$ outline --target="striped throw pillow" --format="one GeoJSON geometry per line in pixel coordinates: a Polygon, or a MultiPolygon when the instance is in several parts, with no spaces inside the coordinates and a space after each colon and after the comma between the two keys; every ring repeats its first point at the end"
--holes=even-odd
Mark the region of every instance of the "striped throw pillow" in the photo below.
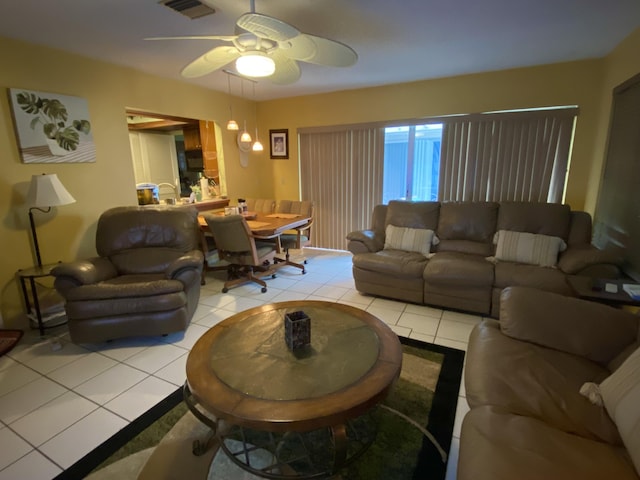
{"type": "Polygon", "coordinates": [[[640,347],[626,359],[624,363],[600,384],[600,390],[606,410],[617,427],[623,442],[635,465],[636,471],[640,472],[640,347]]]}
{"type": "Polygon", "coordinates": [[[408,251],[420,253],[426,256],[429,254],[432,243],[435,245],[439,242],[433,230],[429,229],[419,229],[404,227],[400,227],[392,225],[387,225],[385,232],[385,240],[384,249],[392,249],[408,251]]]}
{"type": "Polygon", "coordinates": [[[497,244],[495,256],[496,260],[507,261],[536,265],[547,267],[552,267],[556,265],[559,252],[566,250],[566,243],[559,237],[504,230],[501,230],[496,233],[497,239],[497,244]]]}

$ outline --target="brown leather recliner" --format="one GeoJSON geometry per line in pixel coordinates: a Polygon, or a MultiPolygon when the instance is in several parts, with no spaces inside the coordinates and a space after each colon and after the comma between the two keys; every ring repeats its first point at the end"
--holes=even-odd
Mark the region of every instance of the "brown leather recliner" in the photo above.
{"type": "Polygon", "coordinates": [[[92,343],[124,337],[148,335],[164,335],[186,329],[198,304],[203,263],[196,209],[191,206],[165,207],[151,206],[114,207],[100,215],[96,233],[96,249],[98,257],[58,265],[52,271],[55,281],[54,286],[64,299],[71,339],[76,343],[92,343]]]}

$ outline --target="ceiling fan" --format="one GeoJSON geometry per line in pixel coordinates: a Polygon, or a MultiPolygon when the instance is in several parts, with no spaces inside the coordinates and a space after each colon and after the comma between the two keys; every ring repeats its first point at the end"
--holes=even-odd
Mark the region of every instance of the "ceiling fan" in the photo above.
{"type": "Polygon", "coordinates": [[[222,68],[235,60],[238,73],[250,77],[267,77],[274,84],[289,84],[299,80],[301,73],[298,61],[326,66],[345,67],[353,65],[357,60],[357,53],[345,44],[325,38],[300,32],[297,28],[279,19],[255,12],[255,0],[250,0],[251,12],[243,14],[236,20],[236,35],[209,35],[199,36],[153,37],[146,40],[184,40],[201,39],[229,42],[233,45],[219,46],[215,47],[191,62],[182,69],[181,75],[188,78],[200,77],[222,68]]]}

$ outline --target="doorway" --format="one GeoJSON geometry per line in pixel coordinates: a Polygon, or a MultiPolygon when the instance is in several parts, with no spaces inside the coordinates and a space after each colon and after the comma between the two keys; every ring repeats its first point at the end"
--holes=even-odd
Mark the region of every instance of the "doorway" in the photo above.
{"type": "Polygon", "coordinates": [[[198,185],[200,176],[205,175],[214,187],[220,188],[221,178],[218,164],[214,122],[202,120],[127,109],[126,114],[135,175],[136,184],[149,183],[164,186],[158,190],[160,200],[171,197],[188,197],[191,193],[191,186],[198,185]]]}

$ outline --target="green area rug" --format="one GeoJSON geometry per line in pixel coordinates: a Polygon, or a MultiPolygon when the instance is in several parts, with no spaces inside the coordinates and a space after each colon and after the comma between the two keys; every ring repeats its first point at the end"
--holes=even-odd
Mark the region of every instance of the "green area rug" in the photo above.
{"type": "MultiPolygon", "coordinates": [[[[449,451],[463,366],[464,352],[450,348],[409,339],[401,338],[404,353],[402,375],[381,408],[377,408],[374,413],[378,426],[376,439],[366,452],[354,462],[340,472],[340,478],[348,480],[401,479],[444,479],[446,471],[446,456],[449,451]],[[438,446],[422,433],[420,427],[424,427],[433,438],[438,446]]],[[[162,402],[61,474],[57,478],[82,478],[92,471],[97,470],[139,451],[155,446],[188,411],[186,404],[182,400],[182,390],[179,389],[162,402]]]]}

